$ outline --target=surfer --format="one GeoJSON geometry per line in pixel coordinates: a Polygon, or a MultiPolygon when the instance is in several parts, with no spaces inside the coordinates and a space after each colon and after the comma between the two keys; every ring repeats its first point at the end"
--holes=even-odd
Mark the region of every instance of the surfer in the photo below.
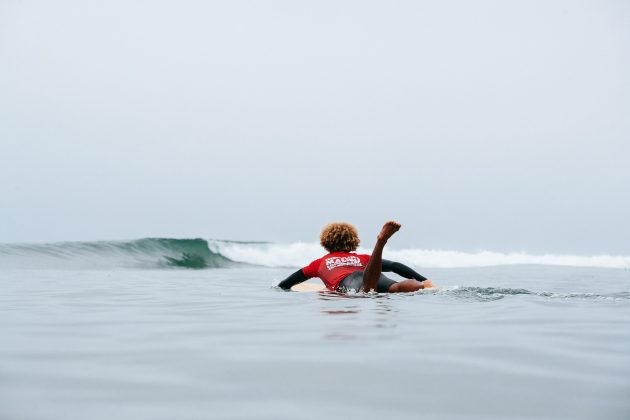
{"type": "Polygon", "coordinates": [[[399,230],[401,225],[393,220],[385,223],[378,237],[371,255],[355,253],[360,241],[357,230],[353,225],[346,223],[330,223],[323,228],[320,237],[320,243],[329,253],[292,274],[287,278],[279,283],[278,287],[288,290],[293,286],[313,277],[319,277],[330,291],[368,291],[375,290],[380,293],[412,292],[425,288],[433,286],[431,282],[412,269],[400,263],[382,259],[382,252],[389,238],[399,230]],[[392,271],[406,279],[398,282],[388,278],[381,273],[392,271]]]}

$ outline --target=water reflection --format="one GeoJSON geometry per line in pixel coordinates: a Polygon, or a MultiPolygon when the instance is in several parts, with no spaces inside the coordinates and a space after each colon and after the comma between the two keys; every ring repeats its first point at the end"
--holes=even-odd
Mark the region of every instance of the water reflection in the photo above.
{"type": "Polygon", "coordinates": [[[360,312],[360,310],[358,309],[340,309],[342,310],[336,309],[325,309],[325,308],[321,310],[322,313],[330,315],[335,315],[352,314],[356,314],[360,312]]]}
{"type": "Polygon", "coordinates": [[[328,301],[332,300],[349,299],[390,299],[391,294],[385,293],[376,293],[354,292],[342,292],[325,290],[318,292],[318,299],[328,301]]]}
{"type": "Polygon", "coordinates": [[[389,339],[393,337],[392,333],[398,326],[398,314],[399,310],[394,304],[389,295],[368,294],[362,293],[349,295],[336,293],[324,292],[317,297],[322,303],[319,309],[322,315],[331,316],[336,318],[323,318],[325,330],[322,337],[325,340],[354,340],[377,339],[389,339]],[[373,299],[352,300],[352,299],[368,297],[373,299]]]}
{"type": "Polygon", "coordinates": [[[357,334],[355,334],[347,332],[343,332],[339,331],[340,332],[334,332],[325,334],[323,337],[324,340],[328,340],[332,341],[339,340],[345,341],[350,340],[356,340],[360,338],[357,334]]]}
{"type": "Polygon", "coordinates": [[[380,300],[376,302],[376,307],[375,312],[377,316],[375,320],[375,327],[380,328],[390,328],[392,329],[397,327],[397,317],[396,315],[400,310],[392,306],[390,300],[380,300]]]}

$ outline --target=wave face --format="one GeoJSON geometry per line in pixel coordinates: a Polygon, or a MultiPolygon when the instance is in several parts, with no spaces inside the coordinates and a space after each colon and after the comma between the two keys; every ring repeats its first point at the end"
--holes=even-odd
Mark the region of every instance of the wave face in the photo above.
{"type": "MultiPolygon", "coordinates": [[[[199,269],[208,268],[229,268],[245,264],[269,267],[302,267],[325,253],[317,243],[275,244],[271,243],[194,239],[146,238],[129,241],[68,242],[44,244],[0,244],[0,268],[83,268],[87,269],[118,268],[154,269],[175,268],[199,269]]],[[[613,256],[607,255],[587,256],[565,255],[533,255],[525,253],[503,253],[484,251],[469,253],[454,251],[410,249],[394,250],[385,249],[384,258],[401,262],[414,267],[439,268],[452,268],[521,265],[541,265],[630,269],[630,256],[613,256]]],[[[369,249],[358,249],[359,253],[370,253],[369,249]]]]}
{"type": "Polygon", "coordinates": [[[147,238],[138,240],[124,241],[68,242],[45,244],[0,244],[0,267],[5,268],[135,268],[155,269],[176,267],[194,269],[227,267],[237,264],[223,256],[211,251],[206,240],[198,239],[147,238]]]}

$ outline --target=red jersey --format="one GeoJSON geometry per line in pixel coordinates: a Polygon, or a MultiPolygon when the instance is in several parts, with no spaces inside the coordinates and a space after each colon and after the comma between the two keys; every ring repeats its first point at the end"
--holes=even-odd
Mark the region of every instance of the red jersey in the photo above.
{"type": "Polygon", "coordinates": [[[329,290],[336,290],[338,285],[345,277],[354,272],[364,270],[370,258],[371,255],[342,252],[335,252],[327,255],[312,262],[302,270],[306,278],[319,277],[324,283],[329,290]]]}

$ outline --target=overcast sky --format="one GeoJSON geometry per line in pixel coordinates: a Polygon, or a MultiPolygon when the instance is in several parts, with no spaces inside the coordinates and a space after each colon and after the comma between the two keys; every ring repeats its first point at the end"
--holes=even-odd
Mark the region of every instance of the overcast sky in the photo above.
{"type": "Polygon", "coordinates": [[[284,242],[315,241],[323,224],[334,219],[355,222],[369,246],[383,221],[394,218],[405,225],[390,246],[468,250],[630,254],[630,3],[623,1],[142,1],[0,1],[0,242],[117,239],[148,237],[203,237],[284,242]]]}

